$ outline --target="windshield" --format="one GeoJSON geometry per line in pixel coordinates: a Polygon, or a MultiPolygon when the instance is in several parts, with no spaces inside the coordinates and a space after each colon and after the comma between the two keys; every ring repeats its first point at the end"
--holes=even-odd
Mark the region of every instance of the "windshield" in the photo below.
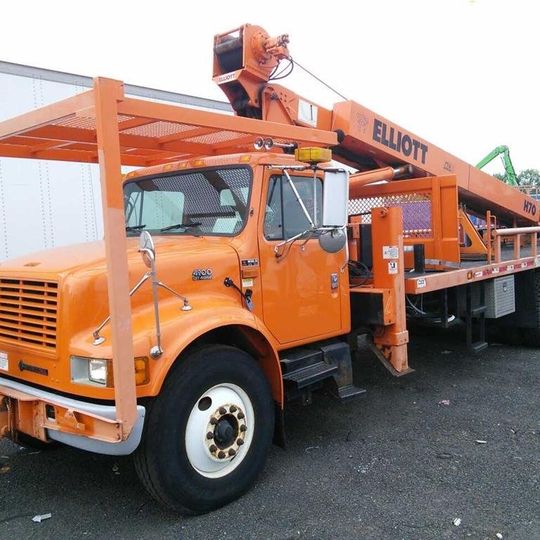
{"type": "Polygon", "coordinates": [[[181,172],[129,182],[124,187],[126,226],[127,234],[139,234],[142,229],[161,234],[218,235],[232,236],[239,233],[244,227],[248,213],[248,206],[251,189],[251,169],[247,167],[225,167],[181,172]]]}

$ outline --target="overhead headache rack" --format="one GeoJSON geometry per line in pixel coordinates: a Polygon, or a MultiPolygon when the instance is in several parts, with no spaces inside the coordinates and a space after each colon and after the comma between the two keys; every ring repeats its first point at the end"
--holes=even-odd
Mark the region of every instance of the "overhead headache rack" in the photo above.
{"type": "Polygon", "coordinates": [[[99,125],[99,107],[107,107],[112,114],[104,115],[103,129],[110,133],[118,132],[121,165],[146,166],[195,157],[240,152],[251,150],[257,137],[262,135],[272,137],[276,142],[293,140],[299,144],[312,144],[327,146],[336,144],[336,135],[331,132],[310,128],[286,125],[175,105],[153,102],[124,96],[122,82],[96,78],[94,89],[7,121],[0,124],[0,156],[97,163],[99,159],[98,155],[99,125]]]}

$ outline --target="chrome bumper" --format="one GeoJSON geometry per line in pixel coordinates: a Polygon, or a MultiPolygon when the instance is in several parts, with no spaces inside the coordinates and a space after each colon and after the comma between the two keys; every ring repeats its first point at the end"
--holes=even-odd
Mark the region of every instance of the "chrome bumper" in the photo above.
{"type": "MultiPolygon", "coordinates": [[[[117,442],[112,442],[100,440],[83,435],[69,433],[45,426],[45,431],[48,438],[76,448],[100,454],[115,455],[129,455],[139,446],[143,429],[146,408],[138,404],[137,409],[137,418],[131,432],[126,440],[117,442]]],[[[15,393],[14,399],[18,399],[17,395],[24,395],[26,400],[30,399],[59,406],[73,411],[91,415],[95,417],[102,418],[112,421],[116,419],[116,406],[111,406],[94,404],[60,396],[51,392],[44,391],[25,384],[0,377],[0,396],[3,394],[9,397],[15,393]]]]}

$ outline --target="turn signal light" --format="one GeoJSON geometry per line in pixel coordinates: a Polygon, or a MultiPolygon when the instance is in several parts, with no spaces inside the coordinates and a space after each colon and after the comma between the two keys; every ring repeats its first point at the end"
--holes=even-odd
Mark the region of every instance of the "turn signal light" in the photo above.
{"type": "Polygon", "coordinates": [[[135,377],[136,385],[140,385],[145,384],[149,381],[149,372],[148,367],[149,361],[148,357],[136,357],[134,362],[135,370],[135,377]]]}

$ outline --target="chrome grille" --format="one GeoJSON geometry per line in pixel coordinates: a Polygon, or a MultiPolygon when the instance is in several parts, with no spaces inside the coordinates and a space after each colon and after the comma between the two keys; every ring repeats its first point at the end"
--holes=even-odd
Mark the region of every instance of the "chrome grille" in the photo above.
{"type": "Polygon", "coordinates": [[[58,300],[58,286],[56,282],[22,279],[0,278],[0,339],[8,340],[53,350],[56,346],[57,304],[58,300]]]}

